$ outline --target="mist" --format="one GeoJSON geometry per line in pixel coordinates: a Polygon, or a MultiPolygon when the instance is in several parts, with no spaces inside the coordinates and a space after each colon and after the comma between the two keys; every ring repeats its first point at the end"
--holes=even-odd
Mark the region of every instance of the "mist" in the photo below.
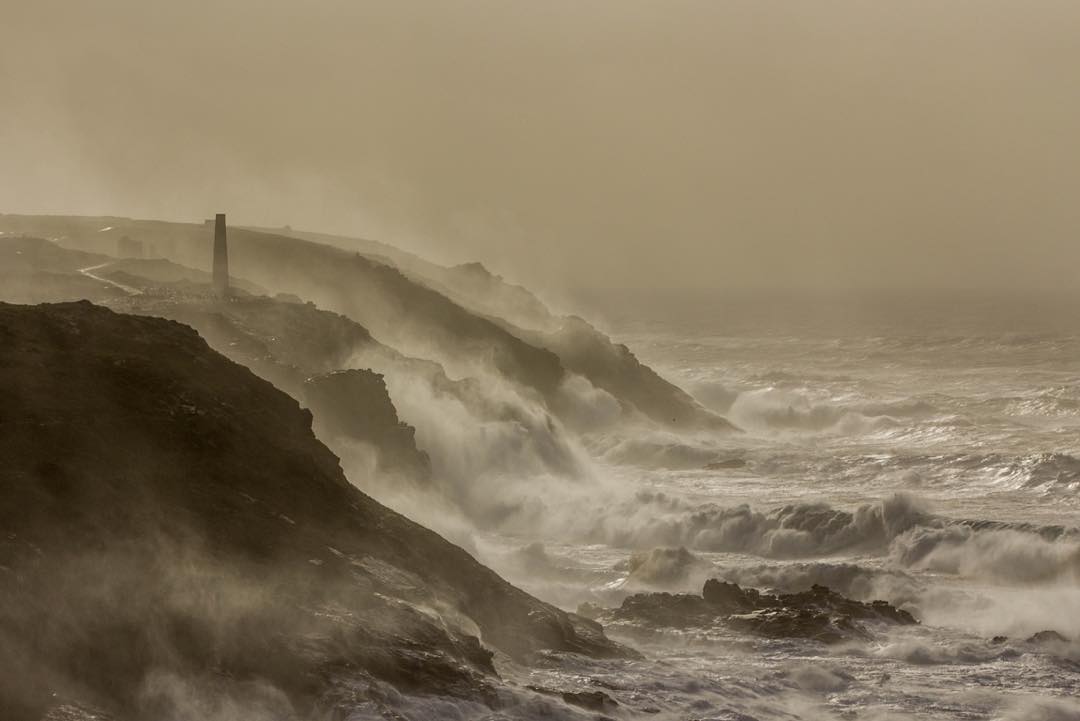
{"type": "Polygon", "coordinates": [[[1073,3],[1051,0],[878,3],[832,0],[805,5],[632,0],[581,2],[324,2],[303,4],[242,0],[172,4],[114,0],[92,3],[4,0],[0,37],[0,192],[5,212],[65,212],[195,220],[227,208],[234,223],[293,226],[383,240],[451,264],[480,258],[506,276],[557,292],[582,288],[927,289],[1078,289],[1080,153],[1080,98],[1071,69],[1080,66],[1080,12],[1073,3]]]}
{"type": "Polygon", "coordinates": [[[186,2],[0,0],[0,669],[0,718],[25,721],[392,719],[913,719],[1080,719],[1080,387],[1080,91],[1080,6],[1058,0],[767,3],[760,0],[362,0],[186,2]]]}

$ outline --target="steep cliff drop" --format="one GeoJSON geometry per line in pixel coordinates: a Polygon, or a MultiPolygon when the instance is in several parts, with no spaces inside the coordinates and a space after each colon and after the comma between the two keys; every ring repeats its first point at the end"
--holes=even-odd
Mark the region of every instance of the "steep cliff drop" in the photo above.
{"type": "Polygon", "coordinates": [[[0,679],[0,718],[34,720],[67,703],[100,709],[118,718],[203,718],[216,716],[207,709],[235,709],[235,718],[343,718],[356,708],[389,713],[402,692],[461,698],[489,706],[500,703],[491,648],[523,661],[544,648],[605,657],[627,653],[605,638],[599,625],[547,605],[508,584],[457,547],[372,500],[347,482],[336,459],[311,433],[311,417],[289,396],[211,350],[193,330],[176,322],[120,314],[84,302],[41,306],[0,305],[0,560],[0,666],[12,670],[0,679]]]}
{"type": "MultiPolygon", "coordinates": [[[[409,356],[436,360],[454,377],[475,376],[478,372],[507,380],[538,395],[553,411],[560,412],[566,383],[576,374],[616,397],[628,418],[644,417],[663,427],[717,431],[733,430],[733,426],[640,362],[628,348],[615,342],[579,318],[555,316],[528,290],[505,282],[477,263],[446,268],[381,244],[366,243],[355,239],[279,230],[274,233],[230,227],[228,240],[231,266],[241,276],[272,293],[289,293],[315,303],[321,308],[343,314],[365,327],[382,342],[409,356]],[[358,253],[324,243],[361,248],[358,253]]],[[[115,239],[124,234],[143,239],[161,255],[186,266],[206,267],[207,230],[201,225],[115,218],[0,215],[0,227],[10,234],[29,233],[58,239],[66,247],[114,253],[115,239]]]]}

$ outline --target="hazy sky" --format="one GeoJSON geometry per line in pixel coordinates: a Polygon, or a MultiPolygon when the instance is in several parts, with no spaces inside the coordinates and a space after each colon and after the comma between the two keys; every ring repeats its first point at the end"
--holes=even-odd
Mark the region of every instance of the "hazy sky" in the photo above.
{"type": "Polygon", "coordinates": [[[283,224],[381,239],[455,262],[479,257],[512,278],[548,286],[722,287],[1037,286],[1080,288],[1080,4],[1073,0],[443,0],[432,2],[345,0],[93,0],[0,0],[0,212],[79,212],[197,220],[221,210],[237,223],[283,224]]]}

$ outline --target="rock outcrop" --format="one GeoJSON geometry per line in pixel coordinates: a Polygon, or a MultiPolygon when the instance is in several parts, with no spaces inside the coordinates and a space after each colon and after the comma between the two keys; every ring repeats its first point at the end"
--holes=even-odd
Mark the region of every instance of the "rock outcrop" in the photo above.
{"type": "Polygon", "coordinates": [[[122,315],[85,302],[31,307],[0,304],[0,553],[0,667],[18,670],[0,677],[0,718],[37,720],[51,707],[86,705],[120,717],[166,717],[193,697],[225,700],[251,715],[271,705],[277,718],[346,715],[349,708],[392,703],[386,689],[462,696],[494,705],[492,647],[524,661],[541,648],[605,656],[625,653],[594,622],[560,611],[514,588],[456,546],[377,503],[348,483],[334,455],[311,433],[311,417],[291,397],[210,349],[190,327],[157,318],[122,315]]]}
{"type": "MultiPolygon", "coordinates": [[[[454,377],[476,376],[478,370],[508,379],[541,397],[557,413],[563,384],[576,373],[615,397],[632,417],[637,412],[662,425],[729,430],[732,424],[701,406],[693,398],[640,362],[626,346],[618,344],[579,318],[555,316],[528,290],[508,283],[476,262],[447,268],[379,243],[278,229],[273,232],[230,227],[229,242],[231,266],[241,277],[271,292],[293,294],[348,317],[367,328],[383,342],[412,357],[436,359],[454,377]],[[344,251],[344,246],[361,248],[361,252],[344,251]]],[[[103,253],[113,253],[118,237],[138,238],[157,255],[191,268],[207,267],[207,232],[203,225],[114,218],[0,215],[0,229],[58,238],[67,246],[103,253]]],[[[176,269],[158,268],[152,262],[124,261],[123,272],[171,272],[176,269]]]]}
{"type": "Polygon", "coordinates": [[[429,478],[431,471],[430,459],[427,454],[417,449],[414,427],[400,421],[389,396],[383,376],[370,370],[354,369],[330,372],[309,378],[304,382],[304,402],[313,411],[316,432],[332,446],[337,441],[367,443],[377,450],[380,470],[402,474],[409,478],[420,480],[429,478]]]}
{"type": "MultiPolygon", "coordinates": [[[[459,401],[476,423],[512,423],[527,443],[552,452],[542,456],[555,472],[575,472],[575,460],[557,423],[528,400],[503,392],[487,378],[449,378],[440,364],[407,356],[373,338],[366,328],[347,317],[285,295],[270,297],[248,294],[244,280],[233,278],[233,296],[222,303],[213,294],[208,274],[160,261],[104,261],[94,270],[96,281],[69,269],[81,263],[83,254],[40,239],[49,252],[35,255],[39,260],[27,267],[56,275],[66,283],[54,297],[38,295],[37,301],[70,298],[86,282],[111,291],[106,304],[116,311],[174,319],[194,327],[215,350],[240,363],[304,403],[309,403],[307,379],[342,369],[366,367],[385,376],[388,395],[383,396],[374,385],[359,394],[375,405],[372,413],[363,403],[347,407],[342,398],[320,406],[314,417],[317,432],[348,467],[372,470],[358,475],[364,489],[386,496],[397,493],[400,480],[417,481],[426,487],[428,464],[407,429],[400,427],[401,405],[391,414],[379,412],[396,394],[414,402],[411,410],[432,428],[423,403],[418,406],[414,392],[459,401]],[[359,437],[344,427],[368,429],[359,437]],[[389,422],[385,429],[374,428],[379,418],[389,422]],[[332,412],[334,421],[321,417],[323,411],[332,412]],[[147,272],[152,278],[135,274],[147,272]]],[[[8,286],[0,287],[0,300],[9,299],[8,286]]],[[[9,246],[9,241],[0,239],[0,251],[9,246]]]]}
{"type": "Polygon", "coordinates": [[[628,597],[616,609],[602,609],[592,606],[580,609],[585,614],[606,622],[621,622],[655,628],[706,628],[719,625],[732,629],[770,638],[801,638],[833,643],[851,640],[867,640],[873,637],[872,629],[875,624],[908,625],[918,623],[910,614],[883,601],[865,603],[847,598],[823,586],[815,585],[806,591],[778,596],[763,594],[754,589],[745,589],[733,583],[711,579],[705,582],[702,594],[643,593],[628,597]]]}

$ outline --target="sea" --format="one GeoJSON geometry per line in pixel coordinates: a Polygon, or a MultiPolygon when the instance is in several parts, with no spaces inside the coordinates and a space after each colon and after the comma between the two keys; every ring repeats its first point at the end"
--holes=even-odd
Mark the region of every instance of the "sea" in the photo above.
{"type": "Polygon", "coordinates": [[[473,718],[840,719],[1080,719],[1080,303],[1075,297],[1036,293],[612,293],[589,296],[589,308],[603,330],[666,378],[739,427],[737,432],[671,431],[645,425],[575,434],[585,471],[572,480],[505,468],[492,475],[507,508],[498,521],[451,536],[512,582],[567,610],[617,606],[632,592],[700,593],[703,580],[713,577],[772,592],[797,592],[819,583],[858,600],[884,600],[913,613],[918,625],[874,627],[872,638],[830,645],[808,640],[763,638],[724,628],[656,628],[632,622],[609,624],[606,633],[641,652],[641,659],[596,660],[558,653],[527,669],[499,658],[508,699],[498,712],[428,699],[411,702],[419,716],[473,718]],[[528,687],[603,691],[612,702],[601,711],[539,701],[528,687]]]}

